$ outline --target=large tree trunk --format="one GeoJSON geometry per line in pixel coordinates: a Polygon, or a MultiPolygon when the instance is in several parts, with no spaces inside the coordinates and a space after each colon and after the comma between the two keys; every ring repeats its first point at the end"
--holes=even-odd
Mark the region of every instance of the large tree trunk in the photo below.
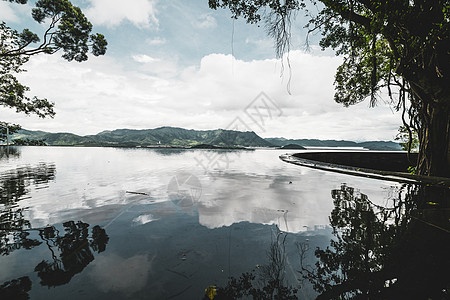
{"type": "Polygon", "coordinates": [[[417,168],[418,174],[423,175],[446,177],[450,177],[450,95],[448,86],[443,87],[439,84],[430,84],[426,81],[420,85],[410,82],[410,85],[415,96],[419,98],[420,107],[418,109],[420,124],[419,136],[420,142],[419,159],[418,157],[417,168]]]}
{"type": "Polygon", "coordinates": [[[420,149],[417,169],[419,174],[446,177],[450,177],[450,148],[449,144],[450,140],[449,135],[450,127],[449,110],[444,108],[436,107],[433,108],[428,104],[428,119],[422,125],[420,139],[420,149]]]}

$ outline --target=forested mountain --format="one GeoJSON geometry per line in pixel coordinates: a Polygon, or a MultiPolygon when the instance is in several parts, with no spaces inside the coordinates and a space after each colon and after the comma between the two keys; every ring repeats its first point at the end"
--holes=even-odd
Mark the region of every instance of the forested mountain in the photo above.
{"type": "Polygon", "coordinates": [[[119,129],[111,131],[104,131],[95,135],[81,136],[69,133],[52,133],[37,131],[21,130],[17,134],[13,135],[12,139],[44,139],[48,145],[73,146],[155,146],[159,145],[184,147],[193,146],[200,144],[205,144],[226,147],[240,146],[249,147],[268,147],[273,146],[268,142],[253,132],[243,132],[219,129],[202,131],[170,127],[161,127],[154,129],[139,130],[125,129],[119,129]]]}
{"type": "Polygon", "coordinates": [[[253,132],[244,132],[218,129],[216,130],[206,130],[202,131],[171,127],[161,127],[154,129],[137,130],[129,129],[119,129],[111,131],[104,131],[94,135],[81,136],[70,133],[52,133],[40,131],[21,130],[12,136],[12,140],[16,139],[27,140],[44,140],[47,145],[60,146],[128,146],[132,147],[139,146],[145,147],[150,146],[158,146],[187,147],[201,145],[211,145],[221,147],[280,147],[294,144],[305,147],[363,147],[372,150],[401,150],[399,144],[391,141],[377,141],[356,143],[352,141],[334,140],[302,139],[268,138],[264,139],[253,132]]]}

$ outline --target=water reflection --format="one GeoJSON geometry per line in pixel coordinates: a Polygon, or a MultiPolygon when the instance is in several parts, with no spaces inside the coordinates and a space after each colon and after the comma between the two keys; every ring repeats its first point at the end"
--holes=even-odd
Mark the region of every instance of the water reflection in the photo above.
{"type": "Polygon", "coordinates": [[[94,256],[90,250],[99,253],[104,251],[109,238],[104,229],[97,225],[93,227],[91,237],[88,237],[88,231],[89,225],[80,221],[76,222],[70,221],[63,224],[65,233],[62,237],[54,226],[47,227],[39,231],[39,235],[46,244],[52,255],[52,261],[43,260],[34,268],[41,280],[41,285],[51,287],[65,284],[69,282],[73,276],[82,271],[88,264],[94,260],[94,256]],[[59,251],[59,257],[55,254],[59,251]]]}
{"type": "Polygon", "coordinates": [[[12,170],[0,175],[0,247],[3,255],[0,260],[0,298],[62,299],[66,297],[84,299],[202,299],[206,287],[216,284],[216,295],[247,298],[290,297],[295,295],[301,299],[313,299],[318,295],[346,298],[369,294],[372,298],[405,299],[413,292],[399,298],[392,290],[418,286],[446,288],[445,277],[436,275],[450,266],[443,253],[448,251],[448,234],[442,230],[448,222],[448,195],[416,188],[380,181],[296,167],[281,162],[274,151],[241,151],[239,159],[226,170],[213,169],[206,175],[195,160],[202,150],[184,150],[183,154],[164,157],[152,150],[143,149],[23,147],[20,159],[10,159],[1,164],[1,170],[12,170]],[[187,171],[198,177],[202,188],[202,196],[188,211],[169,200],[168,183],[180,171],[187,171]],[[313,292],[308,280],[299,285],[299,252],[305,254],[303,275],[314,284],[318,293],[313,292]],[[331,227],[326,226],[331,219],[335,233],[334,244],[330,247],[331,227]],[[315,247],[320,247],[318,257],[314,256],[315,247]],[[40,161],[51,161],[55,164],[39,164],[40,161]],[[287,234],[286,244],[281,238],[287,234]],[[419,202],[418,197],[429,197],[419,202]]]}
{"type": "Polygon", "coordinates": [[[157,154],[162,156],[166,156],[179,155],[183,154],[188,150],[184,149],[180,149],[172,148],[174,149],[160,148],[151,148],[151,152],[152,151],[157,154]]]}
{"type": "Polygon", "coordinates": [[[20,157],[21,153],[19,149],[20,148],[14,147],[9,146],[11,147],[0,146],[0,161],[6,159],[7,159],[10,157],[20,157]]]}
{"type": "Polygon", "coordinates": [[[31,289],[32,283],[29,277],[26,276],[6,282],[0,286],[0,299],[9,299],[22,300],[29,299],[29,295],[28,293],[31,289]]]}
{"type": "Polygon", "coordinates": [[[277,235],[276,240],[272,242],[267,253],[268,263],[261,266],[257,266],[252,271],[243,273],[239,278],[231,277],[228,281],[227,285],[223,287],[208,287],[205,291],[205,300],[213,298],[217,300],[246,298],[251,296],[254,299],[276,299],[293,300],[298,299],[297,296],[298,289],[289,285],[286,279],[287,256],[286,249],[286,242],[287,234],[280,231],[277,235]]]}
{"type": "Polygon", "coordinates": [[[24,199],[29,192],[30,186],[33,185],[36,187],[45,187],[49,181],[54,180],[55,174],[55,165],[42,163],[35,167],[24,167],[11,170],[2,174],[0,178],[0,254],[7,255],[13,251],[21,248],[30,249],[42,243],[38,240],[29,238],[30,233],[26,231],[32,228],[29,220],[25,219],[24,214],[26,209],[18,205],[19,201],[24,199]]]}
{"type": "Polygon", "coordinates": [[[110,254],[99,257],[93,265],[89,276],[98,288],[104,293],[111,293],[120,294],[122,298],[131,297],[132,299],[133,294],[145,288],[148,283],[149,274],[151,273],[152,262],[155,257],[150,258],[148,254],[138,254],[131,257],[125,258],[111,252],[110,254]]]}
{"type": "MultiPolygon", "coordinates": [[[[94,260],[93,252],[101,253],[105,251],[109,238],[104,229],[97,225],[93,226],[89,235],[89,224],[79,221],[78,222],[70,221],[63,223],[62,227],[56,225],[39,228],[33,228],[30,221],[26,216],[28,208],[21,205],[21,201],[28,198],[29,191],[48,187],[49,182],[55,179],[56,169],[54,164],[41,163],[33,167],[29,166],[17,168],[3,173],[0,177],[0,255],[6,256],[19,249],[32,250],[31,257],[43,251],[34,251],[34,247],[47,247],[51,256],[50,260],[43,259],[34,269],[40,279],[41,286],[54,287],[68,283],[75,275],[83,271],[86,266],[94,260]]],[[[27,275],[6,282],[0,285],[0,299],[28,299],[32,284],[31,280],[27,275]]]]}
{"type": "MultiPolygon", "coordinates": [[[[262,224],[277,224],[281,230],[293,233],[305,232],[317,225],[327,224],[327,212],[331,211],[332,207],[331,201],[327,200],[329,193],[317,188],[318,177],[297,177],[280,174],[266,175],[247,173],[235,171],[221,174],[213,178],[209,178],[202,182],[203,191],[202,196],[197,206],[199,213],[199,222],[209,228],[218,228],[222,226],[229,226],[234,223],[245,221],[262,224]]],[[[271,170],[269,172],[276,173],[271,170]]]]}
{"type": "MultiPolygon", "coordinates": [[[[371,202],[367,196],[354,188],[343,184],[340,189],[331,191],[335,207],[331,213],[330,220],[335,238],[327,249],[316,249],[315,254],[318,260],[314,267],[302,264],[302,276],[312,283],[319,295],[318,299],[349,299],[358,298],[395,299],[443,299],[449,296],[450,281],[448,276],[444,276],[450,268],[450,261],[448,255],[450,248],[449,204],[449,190],[430,187],[406,185],[398,189],[396,194],[388,200],[388,206],[378,206],[371,202]]],[[[304,257],[305,253],[308,249],[307,244],[299,245],[300,257],[304,257]]]]}
{"type": "MultiPolygon", "coordinates": [[[[40,229],[29,229],[29,231],[38,231],[41,241],[34,239],[33,244],[27,246],[19,243],[22,242],[17,240],[13,243],[18,248],[22,248],[30,249],[43,243],[47,246],[52,258],[51,262],[47,260],[42,260],[34,269],[40,279],[41,286],[53,287],[69,283],[73,276],[83,271],[86,266],[94,260],[94,256],[92,252],[100,253],[105,251],[109,238],[104,229],[97,225],[92,228],[91,234],[89,237],[89,224],[81,222],[68,221],[63,224],[65,235],[60,234],[59,230],[54,226],[50,226],[40,229]]],[[[30,277],[26,276],[6,282],[0,286],[0,299],[29,299],[28,293],[31,289],[31,282],[30,277]]],[[[7,248],[12,245],[3,245],[6,240],[2,240],[2,248],[7,248]]],[[[30,233],[22,230],[19,235],[26,234],[30,233]]]]}
{"type": "Polygon", "coordinates": [[[12,205],[16,202],[23,199],[23,196],[29,192],[29,188],[32,184],[38,188],[44,188],[46,184],[55,179],[56,168],[54,164],[40,163],[36,166],[32,167],[31,166],[21,167],[4,172],[0,176],[0,204],[7,205],[12,205]]]}

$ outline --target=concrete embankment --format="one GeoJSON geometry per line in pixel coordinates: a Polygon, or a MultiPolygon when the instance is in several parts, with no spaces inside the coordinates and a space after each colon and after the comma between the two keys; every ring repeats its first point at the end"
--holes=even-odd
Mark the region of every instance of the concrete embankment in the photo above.
{"type": "Polygon", "coordinates": [[[408,167],[416,165],[418,154],[416,153],[412,153],[408,156],[406,152],[380,152],[363,151],[359,152],[310,152],[293,154],[296,157],[322,162],[361,168],[371,169],[384,171],[403,172],[408,172],[408,167]]]}
{"type": "Polygon", "coordinates": [[[418,183],[445,186],[450,187],[450,178],[446,178],[416,175],[408,173],[408,167],[414,166],[417,159],[417,154],[413,153],[408,156],[406,152],[350,151],[307,152],[281,155],[280,159],[288,163],[328,171],[378,179],[409,183],[418,183]]]}

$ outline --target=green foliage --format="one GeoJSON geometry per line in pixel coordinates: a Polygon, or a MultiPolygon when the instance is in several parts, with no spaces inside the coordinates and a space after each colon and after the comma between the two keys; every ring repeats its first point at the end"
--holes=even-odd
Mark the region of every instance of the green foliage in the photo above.
{"type": "Polygon", "coordinates": [[[10,124],[5,122],[1,122],[0,120],[0,141],[6,141],[7,139],[7,135],[6,137],[7,132],[7,128],[5,127],[8,127],[9,134],[10,136],[16,133],[20,130],[21,130],[21,126],[17,124],[10,124]]]}
{"type": "MultiPolygon", "coordinates": [[[[54,103],[44,98],[33,97],[31,98],[25,95],[30,89],[19,82],[15,75],[25,70],[21,67],[28,61],[30,56],[41,53],[52,54],[62,49],[62,57],[69,61],[74,60],[80,62],[88,59],[87,52],[91,49],[92,54],[96,56],[105,54],[107,44],[106,40],[102,34],[91,34],[92,26],[80,9],[67,0],[40,0],[35,3],[32,13],[33,19],[39,23],[44,23],[48,26],[42,35],[42,40],[37,34],[25,28],[21,33],[8,27],[5,22],[0,22],[0,105],[15,109],[17,113],[34,114],[42,118],[47,117],[52,117],[56,114],[53,109],[54,103]],[[40,42],[37,46],[32,46],[40,42]]],[[[26,4],[27,0],[8,0],[21,4],[26,4]]]]}
{"type": "Polygon", "coordinates": [[[419,130],[421,148],[418,163],[418,173],[439,176],[450,176],[450,166],[448,157],[450,144],[449,118],[450,112],[450,91],[449,87],[450,63],[449,41],[450,37],[450,1],[423,1],[381,0],[372,1],[360,0],[290,0],[286,1],[268,0],[210,0],[209,4],[212,9],[227,8],[231,11],[234,18],[243,17],[250,23],[265,21],[269,35],[274,37],[278,56],[288,52],[290,47],[290,31],[291,23],[296,11],[303,10],[309,18],[307,25],[308,34],[320,31],[323,37],[319,44],[324,48],[331,48],[344,57],[344,62],[336,71],[334,100],[346,106],[358,103],[369,98],[373,107],[380,99],[380,91],[387,90],[391,102],[397,110],[403,110],[403,119],[406,124],[406,115],[411,126],[419,130]],[[308,3],[312,4],[315,9],[308,9],[308,3]]]}
{"type": "Polygon", "coordinates": [[[24,139],[15,139],[14,138],[13,143],[15,146],[46,146],[45,140],[41,139],[36,140],[24,139]]]}
{"type": "MultiPolygon", "coordinates": [[[[16,31],[12,30],[15,37],[13,42],[11,40],[12,47],[2,48],[6,45],[2,45],[1,58],[11,56],[28,56],[40,53],[46,53],[51,54],[61,50],[64,52],[62,57],[69,61],[75,60],[80,62],[88,59],[87,53],[91,47],[91,53],[96,56],[105,54],[107,43],[103,35],[99,34],[91,34],[92,29],[92,25],[83,13],[79,7],[73,6],[71,2],[67,0],[40,0],[35,3],[36,7],[32,9],[32,16],[35,21],[39,23],[48,22],[48,27],[43,34],[41,44],[34,48],[28,46],[41,40],[38,35],[25,28],[20,34],[16,31]]],[[[26,3],[26,1],[15,1],[19,3],[26,3]]]]}
{"type": "Polygon", "coordinates": [[[407,167],[409,168],[407,169],[409,173],[413,175],[417,173],[417,167],[409,166],[411,167],[407,167]]]}
{"type": "Polygon", "coordinates": [[[23,71],[22,67],[29,59],[28,55],[2,55],[16,48],[26,47],[27,43],[26,40],[33,41],[38,37],[34,36],[30,31],[26,30],[21,34],[14,30],[6,26],[5,22],[0,22],[0,82],[0,105],[14,109],[18,112],[28,114],[33,113],[41,117],[49,116],[53,117],[54,113],[53,108],[54,104],[45,99],[40,99],[36,97],[30,98],[25,94],[30,90],[27,86],[22,85],[14,75],[23,71]]]}
{"type": "Polygon", "coordinates": [[[234,18],[242,17],[246,19],[248,23],[256,24],[261,20],[261,9],[267,7],[274,11],[279,15],[286,14],[290,11],[294,10],[299,9],[301,4],[296,0],[285,0],[283,4],[278,0],[271,0],[249,1],[242,0],[238,1],[234,0],[209,0],[209,4],[210,8],[215,9],[220,8],[224,8],[228,7],[231,11],[234,18]]]}
{"type": "Polygon", "coordinates": [[[416,130],[412,129],[413,128],[409,129],[408,128],[404,126],[400,126],[398,131],[399,131],[395,139],[396,140],[400,141],[399,143],[402,148],[402,150],[406,151],[417,152],[419,147],[419,140],[418,135],[416,130]]]}
{"type": "MultiPolygon", "coordinates": [[[[243,17],[250,23],[257,23],[264,19],[270,33],[276,26],[290,26],[291,12],[303,9],[310,18],[306,27],[312,32],[320,29],[323,37],[319,44],[324,48],[332,48],[347,58],[338,71],[336,81],[337,92],[335,98],[339,102],[349,105],[363,100],[369,96],[374,97],[379,88],[391,83],[395,76],[404,76],[404,71],[422,67],[420,57],[425,58],[430,63],[436,78],[448,76],[450,61],[446,45],[449,35],[449,1],[410,2],[397,0],[393,1],[347,1],[323,0],[319,1],[293,0],[284,1],[270,0],[257,1],[243,0],[210,0],[209,4],[212,9],[229,8],[234,18],[243,17]],[[316,5],[318,13],[315,14],[307,9],[308,2],[316,5]],[[275,15],[280,18],[266,18],[275,15]]],[[[284,33],[290,29],[286,28],[278,32],[284,33]]]]}

